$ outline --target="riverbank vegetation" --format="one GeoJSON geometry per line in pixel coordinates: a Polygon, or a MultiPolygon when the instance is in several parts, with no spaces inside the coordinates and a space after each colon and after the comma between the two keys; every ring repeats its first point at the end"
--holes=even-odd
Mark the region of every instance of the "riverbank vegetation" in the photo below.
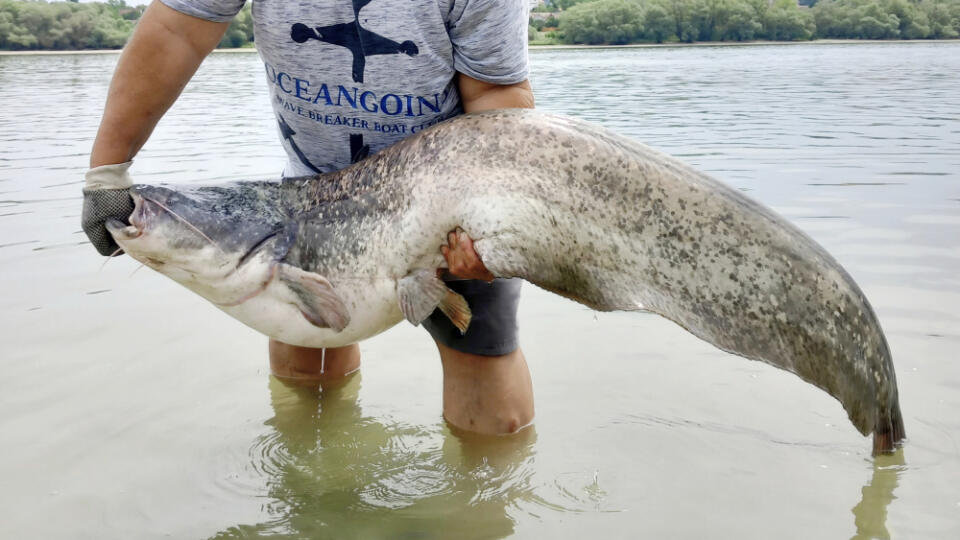
{"type": "Polygon", "coordinates": [[[89,3],[59,2],[53,3],[0,0],[0,49],[27,50],[109,49],[122,47],[143,11],[143,7],[129,7],[121,0],[110,0],[106,3],[89,3]]]}
{"type": "MultiPolygon", "coordinates": [[[[529,37],[532,44],[611,44],[722,41],[837,39],[943,39],[960,37],[960,0],[798,0],[756,0],[551,0],[531,12],[529,37]]],[[[0,0],[0,50],[50,50],[115,49],[123,46],[146,7],[126,5],[125,0],[109,0],[105,3],[94,3],[0,0]]],[[[248,47],[253,45],[253,22],[249,2],[232,22],[219,47],[248,47]]]]}
{"type": "Polygon", "coordinates": [[[802,6],[794,0],[554,0],[553,4],[536,10],[531,17],[530,35],[532,43],[612,44],[717,41],[840,39],[946,39],[960,37],[960,0],[801,0],[802,6]]]}
{"type": "MultiPolygon", "coordinates": [[[[124,0],[109,0],[105,3],[52,2],[12,0],[0,0],[0,50],[54,50],[117,49],[122,48],[131,33],[136,22],[147,6],[128,6],[124,0]]],[[[249,1],[232,23],[220,43],[220,47],[235,47],[252,46],[253,36],[252,18],[249,1]]]]}

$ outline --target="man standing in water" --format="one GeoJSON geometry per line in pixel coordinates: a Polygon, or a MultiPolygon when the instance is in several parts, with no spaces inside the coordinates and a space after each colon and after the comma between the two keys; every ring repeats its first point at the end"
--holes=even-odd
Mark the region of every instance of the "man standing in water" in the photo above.
{"type": "MultiPolygon", "coordinates": [[[[294,177],[338,170],[436,123],[466,112],[515,107],[533,108],[533,97],[527,77],[527,37],[526,0],[257,0],[253,7],[256,43],[264,65],[280,136],[289,158],[283,176],[294,177]]],[[[105,218],[119,215],[128,203],[129,163],[204,59],[213,50],[245,0],[157,0],[145,12],[118,62],[91,157],[85,190],[84,229],[102,255],[118,249],[103,229],[105,218]]],[[[532,385],[526,363],[517,341],[516,315],[520,281],[494,279],[473,249],[470,237],[452,232],[442,250],[454,279],[448,286],[465,296],[474,313],[470,328],[463,337],[439,311],[423,323],[438,344],[443,370],[443,411],[446,419],[457,428],[488,434],[511,433],[530,423],[533,417],[532,385]]],[[[293,346],[270,340],[270,368],[279,378],[312,384],[343,377],[359,368],[360,358],[358,345],[323,350],[293,346]]]]}

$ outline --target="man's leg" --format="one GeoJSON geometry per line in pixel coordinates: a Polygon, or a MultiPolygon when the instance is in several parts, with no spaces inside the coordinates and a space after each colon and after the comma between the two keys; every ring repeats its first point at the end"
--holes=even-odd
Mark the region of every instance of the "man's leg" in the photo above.
{"type": "Polygon", "coordinates": [[[422,323],[437,343],[443,367],[443,416],[454,426],[460,429],[485,434],[503,434],[512,433],[532,422],[534,414],[532,384],[526,361],[518,343],[517,313],[521,281],[500,279],[492,282],[469,280],[447,281],[447,287],[464,296],[471,308],[472,318],[466,334],[462,334],[439,309],[422,323]]]}
{"type": "Polygon", "coordinates": [[[530,424],[534,417],[534,403],[531,377],[522,350],[518,348],[503,356],[485,356],[461,352],[437,342],[443,368],[443,415],[448,422],[460,429],[485,434],[504,434],[513,433],[530,424]]]}
{"type": "Polygon", "coordinates": [[[271,339],[269,345],[270,370],[278,379],[287,384],[297,386],[316,386],[322,383],[330,383],[342,378],[360,368],[360,353],[358,344],[337,348],[318,349],[290,345],[271,339]]]}
{"type": "MultiPolygon", "coordinates": [[[[512,433],[530,424],[534,416],[533,396],[531,379],[521,348],[500,356],[484,356],[457,351],[438,342],[443,370],[443,414],[447,421],[459,429],[486,434],[503,434],[512,433]]],[[[337,381],[359,369],[360,365],[359,347],[355,344],[346,347],[321,349],[294,346],[270,339],[269,347],[271,372],[280,381],[292,386],[312,387],[337,381]]]]}

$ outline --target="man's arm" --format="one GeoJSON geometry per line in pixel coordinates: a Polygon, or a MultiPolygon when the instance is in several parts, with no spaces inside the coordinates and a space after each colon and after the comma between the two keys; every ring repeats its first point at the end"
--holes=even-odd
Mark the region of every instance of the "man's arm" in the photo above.
{"type": "Polygon", "coordinates": [[[90,158],[90,167],[129,161],[141,148],[162,116],[177,98],[202,61],[215,48],[230,23],[210,22],[183,14],[155,0],[141,18],[117,65],[110,87],[104,112],[90,158]]]}
{"type": "Polygon", "coordinates": [[[463,106],[464,112],[468,113],[486,110],[509,108],[534,108],[534,99],[531,86],[528,80],[509,85],[497,85],[478,80],[459,72],[457,82],[463,106]]]}
{"type": "MultiPolygon", "coordinates": [[[[534,108],[534,99],[531,86],[528,80],[509,85],[497,85],[478,80],[459,72],[457,82],[464,111],[467,113],[487,110],[509,108],[534,108]]],[[[473,248],[472,240],[465,234],[455,231],[448,234],[448,245],[440,248],[447,262],[451,274],[462,278],[492,281],[495,277],[485,266],[473,248]]]]}

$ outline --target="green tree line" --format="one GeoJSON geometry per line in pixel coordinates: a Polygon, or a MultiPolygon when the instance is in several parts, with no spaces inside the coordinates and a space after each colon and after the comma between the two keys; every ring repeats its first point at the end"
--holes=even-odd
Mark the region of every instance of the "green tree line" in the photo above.
{"type": "Polygon", "coordinates": [[[17,50],[52,49],[116,48],[123,46],[140,14],[139,9],[127,7],[121,0],[112,0],[108,3],[83,4],[70,2],[53,3],[0,0],[0,48],[17,50]]]}
{"type": "MultiPolygon", "coordinates": [[[[124,0],[109,0],[105,3],[54,2],[35,1],[0,0],[0,50],[55,50],[110,49],[122,48],[131,33],[136,22],[145,10],[145,6],[127,6],[124,0]]],[[[220,47],[240,47],[249,45],[253,40],[253,26],[249,2],[231,24],[220,43],[220,47]]]]}
{"type": "MultiPolygon", "coordinates": [[[[564,9],[556,19],[559,27],[552,37],[564,43],[577,44],[622,44],[642,42],[744,41],[761,39],[772,40],[804,40],[821,38],[872,39],[944,39],[960,37],[960,0],[811,0],[812,7],[798,6],[795,0],[555,0],[553,6],[564,9]]],[[[530,31],[531,40],[547,24],[543,21],[532,20],[530,31]]]]}
{"type": "MultiPolygon", "coordinates": [[[[535,39],[542,28],[559,26],[552,39],[571,44],[622,44],[640,42],[744,41],[757,39],[780,40],[800,40],[820,38],[881,39],[940,39],[960,37],[960,0],[806,0],[812,7],[798,7],[794,0],[553,0],[549,9],[563,10],[545,21],[532,20],[530,39],[535,39]]],[[[124,0],[109,0],[105,3],[91,3],[0,0],[0,50],[60,50],[121,48],[145,8],[127,6],[124,0]]],[[[234,20],[220,43],[221,47],[248,47],[254,39],[252,17],[249,2],[234,20]]]]}

